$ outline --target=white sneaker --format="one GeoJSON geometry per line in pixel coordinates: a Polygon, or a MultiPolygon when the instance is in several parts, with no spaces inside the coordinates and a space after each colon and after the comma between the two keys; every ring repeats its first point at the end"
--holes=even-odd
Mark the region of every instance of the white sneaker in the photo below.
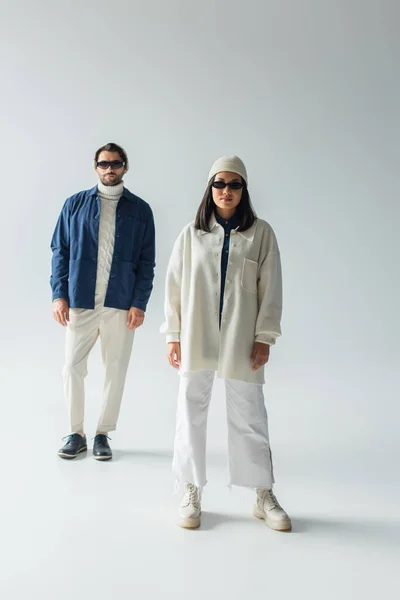
{"type": "Polygon", "coordinates": [[[291,521],[289,516],[280,505],[271,489],[257,489],[257,503],[255,504],[253,512],[254,516],[260,519],[264,519],[267,526],[274,530],[281,531],[287,531],[291,530],[291,521]]]}
{"type": "Polygon", "coordinates": [[[201,494],[199,489],[193,484],[189,483],[184,483],[184,494],[180,506],[178,524],[181,527],[189,529],[194,529],[200,527],[201,503],[201,494]]]}

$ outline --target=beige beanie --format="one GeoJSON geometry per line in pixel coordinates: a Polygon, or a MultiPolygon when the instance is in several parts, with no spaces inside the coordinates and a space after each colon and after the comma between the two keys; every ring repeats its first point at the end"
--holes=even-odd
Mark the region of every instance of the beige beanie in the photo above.
{"type": "Polygon", "coordinates": [[[247,185],[248,181],[246,168],[243,162],[239,157],[235,156],[225,156],[218,159],[213,165],[209,173],[208,182],[210,181],[212,177],[221,172],[231,172],[239,174],[243,178],[247,185]]]}

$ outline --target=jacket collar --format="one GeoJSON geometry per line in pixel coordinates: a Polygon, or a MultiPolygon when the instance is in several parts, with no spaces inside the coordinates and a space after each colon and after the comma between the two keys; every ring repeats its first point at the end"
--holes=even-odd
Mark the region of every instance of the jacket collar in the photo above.
{"type": "MultiPolygon", "coordinates": [[[[252,226],[248,229],[244,231],[237,231],[237,227],[234,231],[235,231],[244,238],[249,241],[253,241],[257,225],[257,219],[252,226]]],[[[217,226],[223,227],[219,225],[214,213],[213,213],[210,219],[209,225],[210,227],[210,233],[217,226]]],[[[208,232],[201,230],[201,235],[208,233],[208,232]]]]}

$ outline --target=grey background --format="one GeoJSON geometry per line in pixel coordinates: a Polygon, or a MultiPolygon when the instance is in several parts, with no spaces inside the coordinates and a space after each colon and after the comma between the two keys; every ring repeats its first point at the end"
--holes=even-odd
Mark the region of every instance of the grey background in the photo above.
{"type": "MultiPolygon", "coordinates": [[[[222,154],[239,154],[248,167],[251,196],[258,215],[271,223],[280,243],[284,278],[283,336],[275,346],[267,373],[266,394],[277,479],[292,491],[291,507],[301,506],[302,484],[313,482],[319,500],[325,485],[335,493],[338,483],[358,486],[350,500],[342,487],[337,504],[358,511],[370,494],[369,518],[383,501],[386,511],[398,504],[399,338],[399,185],[399,3],[391,0],[307,0],[170,2],[28,1],[1,2],[1,87],[0,106],[2,145],[1,312],[1,388],[4,443],[15,448],[6,470],[12,489],[16,472],[40,468],[40,458],[54,453],[68,430],[61,383],[65,331],[51,320],[49,241],[64,198],[97,182],[91,161],[96,147],[113,140],[127,149],[131,167],[124,184],[152,205],[157,228],[157,263],[155,285],[144,325],[137,333],[118,430],[113,436],[113,447],[167,457],[162,466],[168,481],[178,379],[166,361],[164,339],[158,331],[163,319],[164,276],[173,241],[183,226],[194,218],[212,162],[222,154]],[[386,486],[383,498],[371,491],[375,485],[386,486]],[[32,463],[32,446],[39,465],[32,463]]],[[[100,407],[102,371],[98,346],[90,359],[87,386],[87,432],[93,436],[100,407]]],[[[209,449],[217,462],[226,450],[222,382],[217,382],[210,416],[209,449]]],[[[226,483],[224,463],[217,480],[226,483]]]]}

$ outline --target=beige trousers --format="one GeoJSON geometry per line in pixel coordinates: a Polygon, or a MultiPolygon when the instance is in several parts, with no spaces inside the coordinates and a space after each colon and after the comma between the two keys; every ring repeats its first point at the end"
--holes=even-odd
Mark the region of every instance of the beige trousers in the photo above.
{"type": "Polygon", "coordinates": [[[128,311],[98,306],[94,310],[82,309],[70,309],[70,320],[67,327],[66,338],[66,358],[63,370],[64,392],[68,408],[71,432],[84,432],[84,413],[85,403],[84,380],[87,374],[87,364],[89,353],[100,336],[103,363],[105,368],[105,377],[103,393],[103,405],[97,428],[97,432],[106,433],[115,430],[119,414],[127,370],[131,354],[134,336],[134,330],[129,330],[127,326],[128,311]]]}

